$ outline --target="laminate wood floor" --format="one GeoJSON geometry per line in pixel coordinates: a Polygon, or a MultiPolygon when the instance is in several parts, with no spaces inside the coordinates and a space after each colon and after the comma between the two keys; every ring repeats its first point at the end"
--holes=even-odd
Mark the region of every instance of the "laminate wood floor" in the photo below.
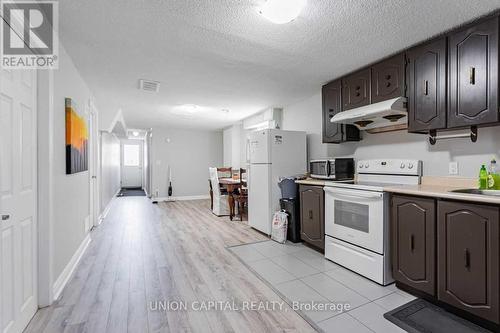
{"type": "Polygon", "coordinates": [[[183,301],[187,304],[204,304],[208,301],[265,301],[282,301],[277,294],[247,269],[226,247],[267,239],[249,227],[246,222],[232,221],[227,218],[219,218],[211,214],[207,200],[162,203],[154,206],[146,197],[124,197],[115,199],[110,211],[104,222],[92,232],[92,241],[73,276],[60,297],[52,306],[39,310],[27,328],[26,332],[214,332],[280,332],[285,331],[310,332],[315,331],[305,320],[285,304],[285,308],[272,310],[222,311],[163,311],[153,310],[157,301],[183,301]]]}

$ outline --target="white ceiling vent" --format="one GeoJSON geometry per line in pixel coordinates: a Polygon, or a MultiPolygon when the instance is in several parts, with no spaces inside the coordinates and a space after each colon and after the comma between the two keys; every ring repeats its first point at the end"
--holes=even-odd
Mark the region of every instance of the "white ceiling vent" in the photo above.
{"type": "Polygon", "coordinates": [[[141,79],[139,81],[139,89],[144,91],[151,92],[159,92],[160,86],[160,82],[151,80],[141,79]]]}

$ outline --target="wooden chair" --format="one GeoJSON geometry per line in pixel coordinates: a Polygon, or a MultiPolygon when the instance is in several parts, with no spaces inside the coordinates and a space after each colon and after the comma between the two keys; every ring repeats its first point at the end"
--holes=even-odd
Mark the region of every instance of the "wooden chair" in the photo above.
{"type": "Polygon", "coordinates": [[[232,168],[230,167],[224,167],[220,168],[217,168],[217,173],[219,178],[231,178],[232,176],[232,168]]]}
{"type": "Polygon", "coordinates": [[[243,220],[243,213],[245,206],[248,206],[248,188],[246,184],[243,182],[246,182],[246,169],[240,168],[239,173],[241,183],[242,181],[242,186],[240,187],[239,192],[235,197],[235,201],[237,202],[238,209],[238,213],[240,216],[240,220],[243,220]]]}
{"type": "MultiPolygon", "coordinates": [[[[217,174],[218,178],[231,178],[232,176],[232,168],[230,167],[220,167],[222,168],[217,168],[217,174]]],[[[223,187],[220,187],[220,190],[222,194],[227,194],[227,189],[223,187]]]]}
{"type": "Polygon", "coordinates": [[[209,187],[209,193],[211,202],[210,203],[210,209],[213,210],[213,192],[211,179],[208,179],[209,187]]]}

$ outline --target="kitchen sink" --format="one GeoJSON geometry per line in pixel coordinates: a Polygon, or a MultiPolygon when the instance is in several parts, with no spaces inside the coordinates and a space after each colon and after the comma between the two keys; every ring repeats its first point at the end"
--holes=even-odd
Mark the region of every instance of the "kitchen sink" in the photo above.
{"type": "Polygon", "coordinates": [[[458,193],[470,194],[481,195],[492,196],[496,196],[500,197],[500,190],[490,190],[472,189],[456,189],[458,190],[453,190],[449,192],[458,193]]]}

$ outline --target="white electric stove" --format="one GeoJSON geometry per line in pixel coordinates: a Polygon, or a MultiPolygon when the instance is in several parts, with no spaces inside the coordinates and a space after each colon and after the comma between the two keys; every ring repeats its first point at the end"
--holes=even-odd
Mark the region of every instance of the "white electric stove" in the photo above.
{"type": "Polygon", "coordinates": [[[389,238],[389,194],[382,192],[385,186],[420,184],[422,171],[422,162],[417,160],[385,159],[375,159],[373,160],[359,160],[356,165],[356,180],[352,182],[330,183],[324,188],[325,194],[325,257],[370,279],[380,284],[385,285],[393,282],[390,266],[389,238]]]}

